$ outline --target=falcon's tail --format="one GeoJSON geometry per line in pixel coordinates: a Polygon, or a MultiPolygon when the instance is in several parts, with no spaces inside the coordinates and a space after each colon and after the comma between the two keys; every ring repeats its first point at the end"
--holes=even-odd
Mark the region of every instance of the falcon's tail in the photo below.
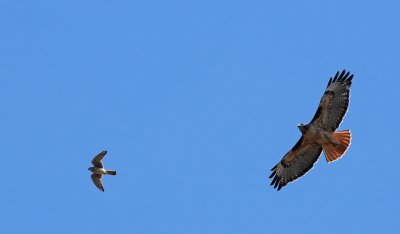
{"type": "Polygon", "coordinates": [[[350,130],[343,130],[345,131],[335,132],[333,134],[333,138],[339,143],[336,145],[331,144],[323,145],[324,154],[325,154],[326,159],[327,163],[335,161],[339,159],[344,155],[348,148],[351,142],[351,135],[350,130]]]}
{"type": "Polygon", "coordinates": [[[117,172],[116,171],[108,170],[105,172],[110,175],[116,175],[117,172]]]}

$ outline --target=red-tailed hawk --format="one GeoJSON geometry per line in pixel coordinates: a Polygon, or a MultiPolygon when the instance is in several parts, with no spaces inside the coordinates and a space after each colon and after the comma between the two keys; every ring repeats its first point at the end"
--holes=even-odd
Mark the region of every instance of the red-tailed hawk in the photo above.
{"type": "Polygon", "coordinates": [[[352,83],[353,75],[343,70],[340,74],[337,72],[334,78],[330,78],[326,89],[322,97],[316,113],[308,125],[303,124],[297,125],[303,135],[295,145],[283,158],[278,164],[271,169],[272,173],[268,178],[273,178],[271,184],[279,190],[288,183],[293,181],[302,176],[311,169],[318,159],[323,150],[328,163],[335,161],[342,157],[345,153],[349,146],[351,141],[351,135],[350,130],[335,132],[342,121],[348,109],[350,94],[350,87],[352,83]]]}

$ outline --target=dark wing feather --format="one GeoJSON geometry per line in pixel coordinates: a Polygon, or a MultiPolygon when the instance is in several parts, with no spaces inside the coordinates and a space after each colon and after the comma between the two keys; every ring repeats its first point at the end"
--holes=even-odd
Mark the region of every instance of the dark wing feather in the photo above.
{"type": "Polygon", "coordinates": [[[101,181],[102,175],[100,174],[92,174],[91,177],[93,182],[99,190],[103,191],[104,193],[104,189],[101,181]]]}
{"type": "Polygon", "coordinates": [[[104,167],[101,161],[107,153],[107,151],[102,151],[102,152],[98,154],[98,155],[93,158],[92,163],[95,167],[102,168],[104,167]]]}
{"type": "Polygon", "coordinates": [[[350,96],[350,88],[352,83],[353,75],[349,75],[351,73],[344,70],[341,73],[337,72],[335,76],[329,80],[327,87],[321,100],[318,108],[316,113],[310,123],[311,124],[317,124],[321,128],[327,131],[334,131],[338,128],[344,117],[348,109],[350,96]]]}
{"type": "Polygon", "coordinates": [[[305,142],[302,137],[296,144],[283,158],[276,166],[271,169],[272,173],[268,178],[273,178],[271,183],[278,191],[288,183],[293,181],[304,175],[304,174],[310,170],[318,159],[322,151],[322,147],[318,144],[310,144],[305,142]]]}

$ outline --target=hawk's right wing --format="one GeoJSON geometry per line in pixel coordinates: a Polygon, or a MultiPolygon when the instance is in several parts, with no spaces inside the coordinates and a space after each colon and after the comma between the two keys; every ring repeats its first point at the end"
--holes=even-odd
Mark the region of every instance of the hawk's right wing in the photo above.
{"type": "Polygon", "coordinates": [[[311,169],[318,159],[322,151],[322,147],[318,144],[306,143],[302,136],[294,147],[289,151],[277,165],[271,169],[272,173],[268,178],[273,178],[271,185],[272,185],[279,190],[288,183],[293,181],[297,179],[302,176],[311,169]]]}
{"type": "Polygon", "coordinates": [[[98,155],[93,158],[92,163],[95,167],[102,168],[104,167],[101,161],[107,153],[107,151],[102,151],[102,152],[98,154],[98,155]]]}
{"type": "Polygon", "coordinates": [[[92,180],[98,189],[104,192],[104,189],[101,181],[102,175],[100,174],[92,174],[91,176],[92,180]]]}

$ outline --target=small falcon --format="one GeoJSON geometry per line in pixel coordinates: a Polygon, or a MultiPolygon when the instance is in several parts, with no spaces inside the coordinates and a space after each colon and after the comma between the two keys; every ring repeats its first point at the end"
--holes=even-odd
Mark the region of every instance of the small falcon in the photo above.
{"type": "Polygon", "coordinates": [[[272,173],[269,178],[273,178],[271,184],[275,188],[279,191],[285,185],[301,177],[311,169],[316,162],[323,150],[327,162],[329,163],[339,159],[346,153],[351,141],[351,135],[350,130],[336,131],[343,119],[348,109],[350,96],[350,88],[352,84],[353,75],[343,70],[340,74],[339,70],[333,78],[330,78],[324,94],[321,99],[315,115],[309,124],[300,124],[298,127],[302,134],[302,136],[292,149],[288,152],[278,164],[271,169],[272,173]]]}
{"type": "Polygon", "coordinates": [[[95,166],[93,167],[89,167],[88,170],[89,170],[93,173],[92,174],[91,176],[92,180],[98,189],[104,192],[104,188],[101,181],[102,176],[106,174],[112,175],[116,175],[116,171],[112,170],[106,170],[103,165],[102,160],[107,153],[107,151],[103,151],[93,158],[92,163],[95,166]]]}

